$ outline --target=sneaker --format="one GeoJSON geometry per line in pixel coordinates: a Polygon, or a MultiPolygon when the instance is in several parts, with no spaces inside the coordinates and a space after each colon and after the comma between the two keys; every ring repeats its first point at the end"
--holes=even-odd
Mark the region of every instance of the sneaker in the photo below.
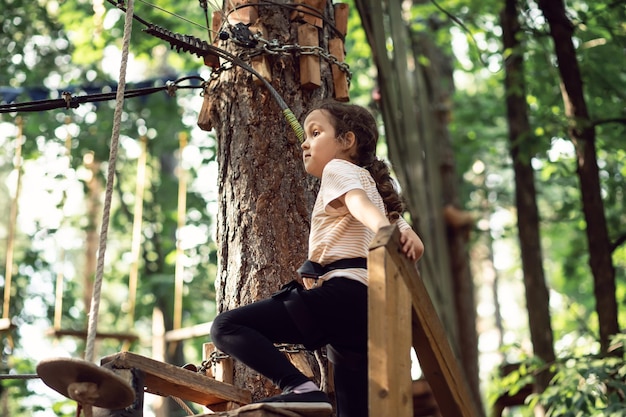
{"type": "Polygon", "coordinates": [[[329,414],[332,410],[332,406],[329,397],[323,391],[313,391],[305,393],[295,393],[291,391],[287,391],[282,393],[282,394],[257,401],[257,403],[262,403],[270,405],[273,407],[294,410],[328,411],[329,414]]]}

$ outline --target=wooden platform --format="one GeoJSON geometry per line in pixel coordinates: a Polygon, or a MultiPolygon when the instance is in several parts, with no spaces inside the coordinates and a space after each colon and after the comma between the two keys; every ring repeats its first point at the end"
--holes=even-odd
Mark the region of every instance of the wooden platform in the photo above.
{"type": "Polygon", "coordinates": [[[172,396],[209,407],[218,404],[226,402],[234,402],[240,404],[249,404],[251,400],[251,392],[234,386],[173,365],[161,362],[129,352],[121,352],[101,359],[101,365],[110,369],[139,369],[145,373],[145,392],[162,396],[172,396]]]}

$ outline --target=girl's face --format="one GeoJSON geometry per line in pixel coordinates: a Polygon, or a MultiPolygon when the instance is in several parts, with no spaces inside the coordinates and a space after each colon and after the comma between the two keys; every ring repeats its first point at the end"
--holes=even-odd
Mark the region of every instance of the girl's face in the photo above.
{"type": "Polygon", "coordinates": [[[306,172],[316,177],[321,178],[323,170],[328,162],[335,158],[350,160],[349,155],[349,151],[355,143],[354,136],[350,131],[346,140],[341,140],[336,137],[335,129],[332,124],[327,112],[323,110],[313,110],[307,117],[304,123],[305,139],[301,146],[303,151],[303,160],[306,172]]]}

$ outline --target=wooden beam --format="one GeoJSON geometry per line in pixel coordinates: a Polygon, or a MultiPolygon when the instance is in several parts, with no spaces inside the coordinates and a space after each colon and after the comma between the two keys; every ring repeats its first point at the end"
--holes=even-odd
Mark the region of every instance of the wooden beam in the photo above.
{"type": "Polygon", "coordinates": [[[251,402],[251,392],[223,382],[218,381],[189,370],[166,363],[161,362],[129,352],[122,352],[102,358],[102,365],[111,369],[139,369],[145,373],[146,392],[162,396],[173,396],[200,404],[208,407],[212,405],[230,401],[240,404],[247,404],[251,402]]]}
{"type": "Polygon", "coordinates": [[[209,131],[213,129],[211,118],[211,113],[213,104],[212,99],[208,90],[208,86],[206,84],[203,89],[203,103],[199,113],[198,118],[197,124],[199,128],[205,131],[209,131]]]}
{"type": "MultiPolygon", "coordinates": [[[[68,336],[86,340],[87,336],[87,330],[60,329],[56,329],[52,328],[45,333],[50,336],[59,337],[68,336]]],[[[98,331],[96,335],[96,339],[111,339],[128,341],[132,342],[137,340],[140,338],[137,335],[129,333],[107,332],[102,332],[98,331]]]]}
{"type": "MultiPolygon", "coordinates": [[[[424,284],[414,264],[407,259],[402,253],[399,240],[400,233],[396,226],[392,225],[380,229],[370,246],[370,256],[374,256],[368,263],[368,269],[377,268],[376,264],[382,261],[386,262],[383,267],[388,271],[396,271],[402,277],[411,297],[414,315],[414,321],[412,326],[413,338],[413,345],[420,361],[421,367],[439,406],[442,416],[447,417],[475,417],[481,415],[478,410],[470,394],[466,379],[450,344],[440,319],[437,314],[424,284]],[[384,248],[386,254],[381,260],[380,248],[384,248]]],[[[377,401],[375,397],[369,401],[377,401]]]]}
{"type": "Polygon", "coordinates": [[[173,330],[165,332],[165,342],[177,342],[186,340],[191,339],[197,337],[209,336],[212,322],[208,322],[192,326],[173,330]]]}
{"type": "Polygon", "coordinates": [[[323,28],[323,19],[319,16],[323,16],[326,0],[296,0],[295,3],[299,4],[303,4],[306,6],[298,6],[291,15],[291,20],[303,21],[319,28],[323,28]]]}
{"type": "Polygon", "coordinates": [[[259,3],[255,0],[230,0],[227,2],[228,6],[228,22],[233,25],[240,23],[248,25],[256,22],[258,18],[258,10],[256,5],[253,5],[259,3]]]}
{"type": "Polygon", "coordinates": [[[346,3],[337,3],[333,5],[334,9],[335,27],[339,33],[340,33],[345,37],[347,33],[347,28],[349,13],[349,5],[346,3]]]}
{"type": "MultiPolygon", "coordinates": [[[[300,69],[300,83],[302,88],[307,89],[314,89],[321,86],[321,79],[320,56],[313,54],[302,54],[299,59],[300,69]]],[[[302,46],[319,46],[319,37],[318,28],[308,23],[304,23],[298,26],[298,43],[302,46]]]]}
{"type": "MultiPolygon", "coordinates": [[[[334,98],[339,101],[349,101],[349,89],[347,77],[347,74],[341,70],[337,64],[332,64],[331,67],[334,89],[334,98]]],[[[340,62],[344,62],[345,58],[344,43],[340,38],[334,38],[329,41],[329,53],[333,56],[340,62]]]]}
{"type": "MultiPolygon", "coordinates": [[[[272,81],[272,73],[270,67],[268,58],[266,54],[261,54],[256,56],[251,59],[251,64],[254,69],[265,79],[270,82],[272,81]]],[[[252,33],[259,33],[264,39],[268,39],[268,34],[267,30],[264,25],[260,23],[256,23],[249,28],[252,33]]],[[[259,77],[254,77],[254,80],[257,85],[263,85],[263,81],[258,78],[259,77]]]]}
{"type": "Polygon", "coordinates": [[[411,315],[411,300],[403,281],[398,272],[389,261],[386,248],[382,246],[370,250],[368,264],[368,344],[370,416],[412,417],[413,413],[412,402],[411,361],[410,357],[411,337],[410,325],[411,315]]]}
{"type": "MultiPolygon", "coordinates": [[[[218,381],[230,384],[233,384],[234,376],[234,360],[230,357],[224,357],[212,363],[210,367],[207,368],[206,373],[207,376],[213,378],[218,381]]],[[[203,344],[203,361],[211,361],[213,354],[217,352],[217,348],[210,342],[203,344]]],[[[224,402],[210,406],[212,411],[226,411],[238,408],[238,404],[231,402],[224,402]]]]}

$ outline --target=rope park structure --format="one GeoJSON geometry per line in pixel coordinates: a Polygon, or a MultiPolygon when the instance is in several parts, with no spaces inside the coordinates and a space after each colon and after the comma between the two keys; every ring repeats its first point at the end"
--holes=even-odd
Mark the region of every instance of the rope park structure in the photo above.
{"type": "MultiPolygon", "coordinates": [[[[126,75],[133,19],[144,25],[146,33],[166,41],[178,52],[192,53],[204,59],[206,65],[213,67],[212,78],[218,77],[221,72],[237,66],[255,76],[259,83],[266,87],[281,110],[285,119],[301,143],[304,135],[302,127],[285,101],[260,71],[245,61],[253,61],[264,53],[270,54],[287,53],[300,54],[305,57],[316,55],[332,63],[344,75],[338,79],[345,84],[346,94],[350,75],[347,64],[316,46],[282,45],[263,39],[260,33],[253,34],[242,22],[231,25],[226,13],[219,12],[213,16],[213,24],[221,26],[218,31],[220,40],[232,39],[236,44],[251,47],[262,46],[237,56],[207,42],[191,36],[177,34],[150,23],[135,14],[133,0],[118,2],[106,0],[125,13],[121,64],[117,91],[77,96],[62,91],[60,98],[0,105],[0,114],[38,112],[60,109],[76,109],[82,104],[115,100],[109,159],[93,292],[91,298],[88,326],[86,334],[60,329],[63,274],[57,274],[54,323],[50,333],[56,336],[70,335],[84,337],[86,341],[84,359],[52,358],[41,361],[37,367],[37,374],[17,375],[2,375],[0,379],[42,379],[45,384],[59,393],[77,402],[77,414],[92,417],[94,407],[118,410],[132,406],[140,400],[136,398],[138,392],[143,393],[143,387],[138,390],[134,385],[134,375],[94,364],[95,341],[99,336],[130,340],[134,337],[129,334],[105,335],[97,332],[97,325],[101,294],[113,186],[119,141],[124,100],[165,91],[173,97],[178,89],[206,89],[207,81],[197,76],[184,77],[160,86],[126,90],[126,75]]],[[[10,245],[8,250],[3,310],[0,332],[10,332],[15,327],[8,316],[10,304],[12,265],[12,249],[10,245]]],[[[230,7],[229,13],[263,4],[286,7],[317,20],[326,20],[318,9],[303,2],[289,5],[264,1],[230,7]]],[[[174,328],[180,328],[182,303],[182,281],[176,275],[174,328]]],[[[141,207],[136,206],[132,249],[134,254],[138,254],[138,231],[140,227],[141,207]]],[[[129,285],[133,314],[137,274],[136,265],[132,266],[129,285]]],[[[13,199],[10,220],[11,226],[15,226],[20,183],[18,178],[18,191],[13,199]]],[[[179,224],[184,221],[184,183],[179,190],[179,224]]],[[[250,402],[246,394],[235,390],[235,394],[228,394],[225,398],[244,403],[250,402]]],[[[223,358],[214,353],[199,371],[206,372],[206,366],[223,358]]],[[[280,349],[287,353],[297,353],[304,348],[296,346],[284,346],[280,349]]],[[[138,176],[139,181],[142,162],[145,169],[145,154],[139,161],[138,176]]],[[[20,146],[15,155],[16,165],[21,163],[20,146]]],[[[179,398],[173,397],[191,415],[191,411],[179,398]]],[[[143,183],[138,181],[136,194],[141,195],[143,183]]],[[[10,227],[9,243],[13,242],[14,227],[10,227]]],[[[203,8],[207,12],[207,3],[201,1],[203,8]]],[[[181,148],[185,146],[185,139],[181,137],[181,148]]],[[[14,168],[21,173],[21,165],[14,168]]]]}
{"type": "MultiPolygon", "coordinates": [[[[90,307],[84,359],[50,358],[39,363],[36,376],[51,388],[78,403],[77,415],[93,416],[98,408],[117,410],[140,410],[143,405],[143,392],[172,397],[184,408],[183,398],[219,411],[222,406],[244,405],[240,414],[223,415],[245,415],[243,409],[255,416],[276,416],[261,404],[251,404],[250,392],[231,385],[227,379],[233,360],[219,356],[206,345],[204,356],[209,359],[199,368],[181,368],[126,352],[103,358],[100,366],[93,364],[94,342],[97,336],[97,321],[103,274],[113,184],[124,99],[165,91],[172,94],[179,88],[199,88],[195,85],[182,85],[186,81],[199,81],[205,95],[211,81],[225,71],[236,66],[253,75],[257,84],[264,86],[278,106],[299,141],[303,141],[303,131],[293,112],[270,82],[265,60],[267,55],[290,54],[300,57],[300,83],[314,88],[319,81],[320,66],[313,58],[326,60],[331,68],[335,99],[347,102],[350,72],[344,61],[343,43],[347,27],[347,8],[336,4],[334,25],[327,21],[315,4],[324,6],[321,0],[305,0],[292,4],[281,4],[271,1],[232,1],[227,12],[219,12],[213,15],[213,30],[221,41],[231,40],[244,51],[235,55],[210,43],[191,36],[177,34],[148,22],[135,14],[133,0],[117,2],[107,0],[125,13],[122,59],[117,92],[109,94],[74,97],[70,94],[63,94],[61,99],[19,104],[0,105],[0,113],[14,113],[76,107],[83,103],[116,99],[95,280],[90,307]],[[152,89],[126,90],[126,68],[133,19],[142,24],[146,33],[168,42],[177,52],[191,53],[203,58],[205,64],[213,69],[210,80],[183,78],[152,89]],[[298,44],[290,45],[265,39],[262,30],[254,30],[250,24],[229,17],[261,5],[287,7],[304,19],[330,25],[338,36],[330,40],[328,53],[315,44],[310,33],[299,32],[298,44]]],[[[451,351],[445,340],[445,335],[428,298],[416,300],[416,293],[427,294],[414,273],[405,264],[399,273],[406,279],[417,281],[411,285],[393,290],[401,303],[389,302],[385,305],[410,307],[406,294],[413,294],[413,308],[424,332],[420,350],[433,366],[424,370],[430,382],[439,391],[438,403],[449,411],[444,415],[465,417],[478,416],[473,410],[451,351]]],[[[396,378],[407,373],[406,353],[410,347],[410,328],[404,328],[401,338],[383,322],[395,318],[396,311],[376,310],[373,316],[382,318],[374,326],[373,340],[391,344],[397,339],[403,342],[397,346],[381,346],[384,351],[382,367],[374,370],[376,384],[372,384],[370,393],[377,403],[377,416],[387,415],[408,416],[407,399],[412,396],[410,385],[399,386],[396,378]],[[403,403],[402,409],[388,406],[393,403],[403,403]]],[[[397,235],[385,231],[387,239],[377,239],[378,247],[388,253],[399,253],[390,240],[397,240],[397,235]]],[[[204,105],[197,124],[205,130],[210,130],[210,122],[204,118],[204,105]]],[[[385,281],[388,270],[383,266],[381,278],[385,281]]],[[[288,355],[294,352],[291,346],[284,349],[288,355]]]]}

